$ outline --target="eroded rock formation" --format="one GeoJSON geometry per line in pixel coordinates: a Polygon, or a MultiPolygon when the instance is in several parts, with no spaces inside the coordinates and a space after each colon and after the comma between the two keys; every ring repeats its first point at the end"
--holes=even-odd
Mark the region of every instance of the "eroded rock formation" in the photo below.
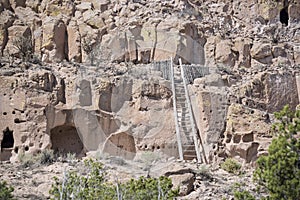
{"type": "Polygon", "coordinates": [[[256,0],[250,2],[246,0],[229,2],[224,0],[206,1],[182,0],[160,1],[100,0],[73,1],[69,0],[17,1],[9,1],[1,0],[0,5],[0,52],[1,56],[0,97],[0,122],[1,160],[16,160],[18,153],[35,153],[49,147],[60,153],[72,152],[82,157],[88,151],[101,151],[131,159],[142,151],[158,151],[177,158],[178,153],[173,115],[172,95],[170,82],[162,78],[161,73],[152,69],[149,63],[173,58],[176,64],[180,57],[184,63],[205,65],[210,68],[210,74],[202,78],[196,79],[189,87],[195,117],[206,155],[212,161],[225,156],[238,157],[246,162],[252,162],[261,154],[265,152],[269,142],[267,134],[273,119],[272,113],[279,110],[286,104],[296,107],[300,100],[299,64],[300,60],[299,2],[295,0],[287,1],[256,0]],[[19,52],[15,47],[14,40],[19,37],[30,38],[33,47],[31,63],[21,62],[19,52]]]}

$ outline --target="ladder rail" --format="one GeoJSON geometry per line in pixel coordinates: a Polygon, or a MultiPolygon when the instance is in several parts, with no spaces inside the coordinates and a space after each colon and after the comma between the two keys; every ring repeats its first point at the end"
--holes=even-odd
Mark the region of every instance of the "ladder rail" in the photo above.
{"type": "Polygon", "coordinates": [[[181,59],[179,59],[180,68],[181,72],[181,74],[183,81],[184,88],[186,100],[187,100],[187,104],[189,115],[191,116],[190,118],[192,130],[192,135],[194,139],[194,143],[197,157],[198,162],[203,162],[201,156],[201,154],[199,148],[198,140],[196,132],[196,128],[194,119],[192,111],[191,102],[189,96],[188,90],[185,77],[181,59]]]}
{"type": "Polygon", "coordinates": [[[180,130],[178,122],[177,108],[176,101],[175,84],[174,75],[173,60],[171,56],[170,61],[171,59],[170,66],[170,76],[172,89],[173,99],[173,110],[175,118],[175,124],[178,147],[179,155],[180,160],[183,160],[183,154],[182,143],[181,139],[180,130]]]}

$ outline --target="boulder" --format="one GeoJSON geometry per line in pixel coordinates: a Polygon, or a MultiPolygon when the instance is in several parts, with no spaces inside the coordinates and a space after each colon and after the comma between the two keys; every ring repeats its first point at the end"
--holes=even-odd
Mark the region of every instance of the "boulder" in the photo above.
{"type": "Polygon", "coordinates": [[[88,10],[83,13],[83,18],[84,22],[90,26],[95,29],[100,29],[104,27],[105,25],[105,24],[103,20],[99,15],[100,14],[92,10],[88,10]]]}
{"type": "Polygon", "coordinates": [[[216,65],[215,54],[216,48],[215,50],[216,43],[220,41],[220,38],[216,36],[212,36],[207,38],[207,41],[204,46],[205,58],[205,65],[211,67],[211,66],[215,66],[216,65]]]}
{"type": "Polygon", "coordinates": [[[88,11],[92,11],[93,9],[93,4],[90,2],[81,2],[80,4],[76,5],[76,10],[77,10],[83,13],[83,12],[88,11]]]}
{"type": "Polygon", "coordinates": [[[297,4],[293,4],[289,5],[288,9],[289,17],[289,23],[298,23],[300,20],[300,7],[299,3],[297,4]]]}
{"type": "Polygon", "coordinates": [[[273,46],[272,49],[272,54],[274,58],[279,57],[286,57],[287,55],[285,48],[283,45],[276,45],[278,46],[273,46]]]}
{"type": "Polygon", "coordinates": [[[234,39],[234,49],[237,53],[238,51],[238,56],[236,64],[237,67],[242,67],[249,68],[251,63],[250,62],[251,58],[250,53],[251,46],[251,42],[249,39],[239,38],[241,37],[234,39]]]}
{"type": "Polygon", "coordinates": [[[222,40],[216,44],[215,54],[215,58],[218,65],[223,65],[229,67],[233,67],[237,58],[236,54],[232,51],[232,47],[233,45],[231,41],[229,40],[222,40]]]}
{"type": "MultiPolygon", "coordinates": [[[[20,53],[18,49],[14,43],[14,40],[22,38],[22,37],[27,38],[30,40],[27,42],[31,42],[31,41],[32,34],[30,28],[27,26],[15,25],[8,28],[8,37],[9,39],[6,48],[9,52],[10,55],[17,54],[19,54],[20,53]]],[[[28,45],[26,44],[18,44],[21,45],[28,45]]]]}
{"type": "Polygon", "coordinates": [[[256,60],[260,62],[260,63],[267,64],[271,64],[272,58],[273,58],[272,53],[272,45],[270,43],[254,42],[254,43],[251,49],[251,57],[256,60]]]}
{"type": "Polygon", "coordinates": [[[76,21],[71,21],[67,27],[68,41],[68,57],[70,61],[81,62],[82,58],[81,51],[81,39],[80,35],[79,28],[76,21]]]}
{"type": "Polygon", "coordinates": [[[67,58],[67,51],[66,47],[67,39],[66,40],[67,31],[66,27],[63,21],[62,20],[58,20],[50,17],[47,17],[44,21],[44,23],[42,27],[43,29],[43,39],[42,43],[43,57],[43,61],[48,62],[56,62],[61,61],[66,58],[67,58]]]}
{"type": "Polygon", "coordinates": [[[169,178],[171,178],[173,185],[173,189],[175,189],[179,188],[179,195],[181,196],[185,196],[192,192],[194,188],[193,184],[195,180],[195,178],[194,174],[190,173],[186,173],[184,174],[178,174],[169,176],[169,178]]]}
{"type": "Polygon", "coordinates": [[[267,111],[273,113],[271,112],[280,111],[285,105],[289,104],[291,108],[294,108],[299,104],[298,97],[297,93],[294,91],[297,91],[297,87],[295,75],[293,73],[286,71],[282,71],[284,72],[270,73],[266,73],[262,75],[263,84],[265,87],[264,93],[265,95],[264,99],[267,106],[266,107],[267,111]]]}

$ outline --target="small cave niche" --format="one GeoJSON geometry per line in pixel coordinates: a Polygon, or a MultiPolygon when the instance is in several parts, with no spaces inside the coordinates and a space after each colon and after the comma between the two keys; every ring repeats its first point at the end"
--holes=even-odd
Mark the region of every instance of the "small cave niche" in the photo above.
{"type": "Polygon", "coordinates": [[[280,13],[280,21],[281,23],[286,25],[287,26],[289,22],[289,17],[288,10],[289,9],[285,8],[281,10],[280,13]]]}
{"type": "MultiPolygon", "coordinates": [[[[118,156],[122,157],[126,159],[132,160],[135,156],[136,152],[135,141],[134,137],[130,134],[125,132],[119,132],[121,133],[114,134],[110,136],[109,141],[107,141],[104,147],[104,152],[114,156],[118,156]]],[[[150,145],[151,149],[155,147],[150,145]]],[[[145,145],[145,149],[146,148],[149,146],[145,145]]]]}
{"type": "Polygon", "coordinates": [[[50,138],[52,145],[51,149],[53,149],[55,153],[59,153],[60,154],[65,155],[68,153],[75,153],[77,156],[82,152],[83,148],[83,144],[78,134],[77,130],[74,126],[68,125],[61,125],[63,126],[58,126],[50,130],[50,138]]]}
{"type": "Polygon", "coordinates": [[[3,132],[3,138],[1,144],[1,149],[6,148],[12,148],[14,146],[14,142],[13,131],[11,130],[7,127],[3,132]]]}

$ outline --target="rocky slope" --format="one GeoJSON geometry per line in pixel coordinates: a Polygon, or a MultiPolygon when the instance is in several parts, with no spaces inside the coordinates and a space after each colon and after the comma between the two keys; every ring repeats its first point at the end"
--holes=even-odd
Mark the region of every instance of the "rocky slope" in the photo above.
{"type": "Polygon", "coordinates": [[[217,0],[208,1],[194,0],[167,0],[163,1],[123,0],[87,0],[83,1],[65,0],[0,0],[0,102],[0,136],[1,146],[0,161],[16,161],[21,154],[35,154],[45,149],[50,148],[62,154],[73,152],[80,158],[91,152],[104,152],[131,160],[135,159],[147,152],[161,153],[168,157],[178,157],[178,151],[173,114],[171,82],[163,78],[162,73],[154,69],[154,63],[173,58],[176,65],[180,57],[185,64],[198,64],[209,68],[210,74],[196,79],[188,86],[196,122],[199,129],[206,156],[210,163],[216,163],[227,157],[234,157],[246,164],[254,162],[259,155],[265,154],[271,139],[269,129],[274,120],[272,113],[279,110],[287,103],[294,109],[300,102],[300,4],[299,0],[271,0],[239,1],[217,0]],[[29,59],[18,49],[17,42],[20,38],[31,46],[29,59]]]}

